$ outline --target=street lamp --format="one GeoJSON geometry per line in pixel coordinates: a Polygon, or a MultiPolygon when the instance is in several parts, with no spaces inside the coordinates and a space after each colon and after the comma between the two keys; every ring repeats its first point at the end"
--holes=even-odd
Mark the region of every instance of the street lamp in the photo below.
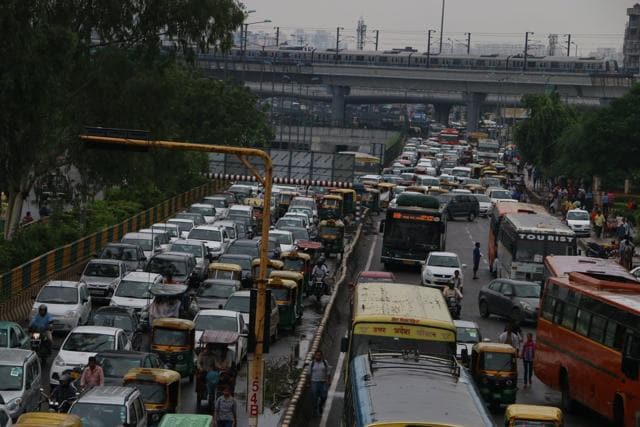
{"type": "Polygon", "coordinates": [[[529,32],[528,30],[525,34],[525,38],[524,55],[523,71],[527,71],[528,52],[528,48],[529,36],[534,34],[534,32],[529,32]]]}
{"type": "Polygon", "coordinates": [[[248,27],[251,25],[267,23],[273,22],[269,19],[265,19],[267,20],[258,21],[244,24],[244,41],[243,46],[244,46],[242,50],[244,55],[245,51],[246,53],[248,34],[248,27]]]}
{"type": "Polygon", "coordinates": [[[431,34],[437,32],[434,30],[428,30],[427,41],[427,68],[431,67],[430,66],[431,45],[431,34]]]}
{"type": "Polygon", "coordinates": [[[444,16],[445,14],[445,0],[442,0],[441,20],[440,31],[439,53],[440,54],[442,53],[443,37],[444,16]]]}

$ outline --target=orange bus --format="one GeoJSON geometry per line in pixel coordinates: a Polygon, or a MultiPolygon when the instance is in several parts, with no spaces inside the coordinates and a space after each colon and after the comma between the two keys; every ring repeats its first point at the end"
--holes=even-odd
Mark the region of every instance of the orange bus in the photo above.
{"type": "Polygon", "coordinates": [[[563,410],[570,411],[574,402],[578,402],[611,420],[618,426],[635,427],[636,416],[640,416],[640,290],[636,284],[598,279],[583,273],[572,273],[567,276],[551,278],[543,293],[540,314],[537,324],[537,345],[534,369],[537,377],[545,384],[561,391],[563,410]]]}
{"type": "Polygon", "coordinates": [[[497,238],[504,215],[519,213],[527,214],[546,213],[546,211],[543,206],[526,203],[507,201],[503,202],[497,201],[492,210],[489,231],[487,250],[489,269],[491,273],[496,273],[497,245],[497,238]]]}
{"type": "Polygon", "coordinates": [[[572,272],[582,273],[597,279],[611,281],[636,284],[640,285],[640,283],[635,276],[631,274],[623,267],[613,259],[606,259],[581,256],[566,256],[550,255],[545,257],[544,262],[544,284],[546,285],[551,277],[565,277],[572,272]]]}

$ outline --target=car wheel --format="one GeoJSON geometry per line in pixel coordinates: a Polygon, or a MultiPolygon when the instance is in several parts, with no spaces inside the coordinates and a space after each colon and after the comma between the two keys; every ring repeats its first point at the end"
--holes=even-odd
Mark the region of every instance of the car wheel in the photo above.
{"type": "Polygon", "coordinates": [[[479,310],[481,317],[486,318],[490,316],[490,313],[487,302],[485,300],[481,300],[479,304],[479,310]]]}
{"type": "Polygon", "coordinates": [[[469,222],[473,222],[474,221],[476,217],[476,213],[474,212],[469,212],[468,216],[468,220],[469,222]]]}

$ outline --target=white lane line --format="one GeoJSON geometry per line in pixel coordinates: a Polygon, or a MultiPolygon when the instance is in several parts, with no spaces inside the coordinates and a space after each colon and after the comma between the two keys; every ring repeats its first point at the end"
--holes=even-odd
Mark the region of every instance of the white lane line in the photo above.
{"type": "MultiPolygon", "coordinates": [[[[326,427],[333,402],[335,397],[341,397],[336,392],[339,379],[343,369],[346,353],[341,352],[337,361],[327,398],[319,425],[321,427],[326,427]]],[[[378,236],[375,236],[369,252],[367,262],[363,271],[369,270],[371,265],[376,247],[378,236]]]]}

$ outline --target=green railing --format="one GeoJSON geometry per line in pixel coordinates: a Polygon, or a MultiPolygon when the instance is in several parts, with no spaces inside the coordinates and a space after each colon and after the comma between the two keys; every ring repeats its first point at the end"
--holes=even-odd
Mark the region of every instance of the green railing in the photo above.
{"type": "Polygon", "coordinates": [[[162,221],[207,195],[223,189],[225,185],[224,181],[215,180],[173,197],[118,224],[109,227],[64,246],[48,252],[0,276],[0,319],[17,321],[22,320],[28,315],[30,307],[27,303],[48,280],[78,280],[78,274],[90,258],[109,242],[119,241],[124,234],[147,227],[154,223],[162,221]]]}

